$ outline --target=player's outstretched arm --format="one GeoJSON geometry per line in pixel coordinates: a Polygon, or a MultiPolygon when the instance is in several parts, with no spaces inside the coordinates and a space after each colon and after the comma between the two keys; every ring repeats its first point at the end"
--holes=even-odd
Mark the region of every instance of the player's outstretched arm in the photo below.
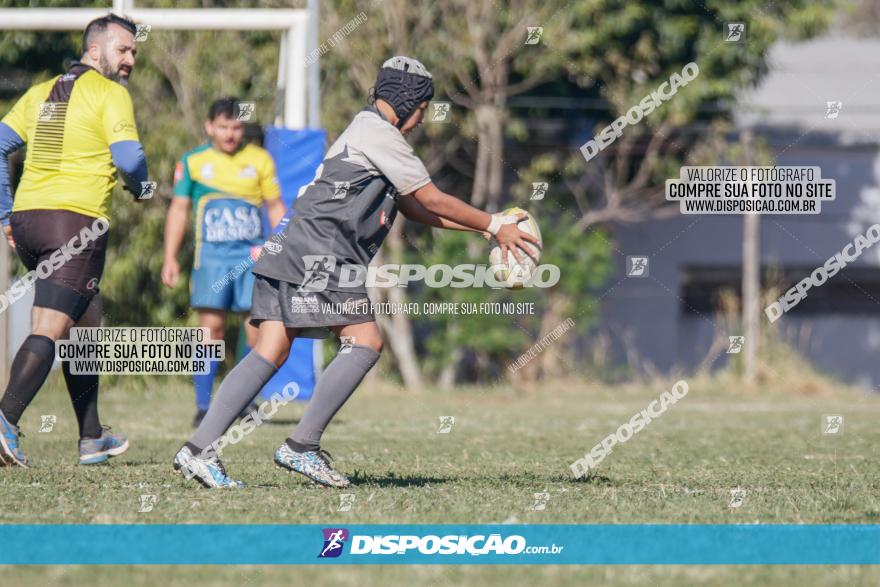
{"type": "Polygon", "coordinates": [[[399,207],[402,214],[408,219],[418,223],[434,227],[453,230],[481,232],[487,233],[458,223],[433,213],[428,210],[417,201],[414,197],[408,196],[401,196],[399,203],[399,207]]]}
{"type": "Polygon", "coordinates": [[[411,195],[426,211],[435,215],[452,221],[474,231],[487,231],[492,221],[492,215],[470,205],[454,197],[439,190],[433,182],[429,181],[428,183],[414,191],[411,195]]]}
{"type": "Polygon", "coordinates": [[[429,182],[413,192],[412,198],[429,213],[463,227],[463,229],[489,233],[495,236],[501,247],[504,259],[508,250],[513,253],[516,259],[521,262],[524,258],[519,250],[530,256],[535,255],[526,242],[538,244],[537,238],[517,228],[516,223],[521,219],[514,215],[506,216],[498,214],[491,215],[439,190],[433,183],[429,182]]]}

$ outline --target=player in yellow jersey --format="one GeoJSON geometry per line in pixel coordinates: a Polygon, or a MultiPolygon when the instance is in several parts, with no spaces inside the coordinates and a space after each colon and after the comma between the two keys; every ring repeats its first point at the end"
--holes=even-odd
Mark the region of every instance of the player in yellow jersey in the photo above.
{"type": "MultiPolygon", "coordinates": [[[[210,328],[212,339],[223,340],[227,311],[244,313],[248,345],[256,343],[256,329],[246,318],[251,306],[254,278],[251,269],[265,240],[261,211],[265,203],[271,225],[276,226],[285,214],[273,160],[267,151],[255,145],[243,145],[244,126],[240,119],[240,102],[234,98],[222,98],[211,105],[204,127],[210,141],[184,154],[176,169],[174,195],[167,218],[165,233],[165,255],[161,277],[166,286],[175,287],[180,273],[177,255],[185,234],[188,211],[194,209],[195,254],[190,286],[192,307],[198,312],[199,326],[210,328]]],[[[208,409],[218,363],[213,361],[209,373],[193,375],[197,408],[193,426],[198,426],[208,409]]]]}
{"type": "MultiPolygon", "coordinates": [[[[63,74],[31,87],[0,122],[0,216],[7,241],[30,272],[23,281],[35,288],[31,333],[15,355],[8,384],[0,404],[0,464],[26,466],[30,463],[20,447],[18,421],[47,378],[55,356],[55,340],[66,338],[72,326],[100,326],[101,311],[98,285],[103,271],[108,235],[109,199],[119,171],[127,188],[139,199],[151,196],[154,184],[148,182],[146,161],[138,137],[131,100],[125,86],[135,63],[135,23],[112,14],[92,21],[83,32],[83,57],[63,74]],[[23,174],[13,199],[8,170],[7,155],[28,144],[23,174]]],[[[63,373],[79,425],[80,464],[100,464],[128,449],[128,439],[102,426],[97,411],[98,375],[72,374],[68,362],[63,362],[63,373]]]]}

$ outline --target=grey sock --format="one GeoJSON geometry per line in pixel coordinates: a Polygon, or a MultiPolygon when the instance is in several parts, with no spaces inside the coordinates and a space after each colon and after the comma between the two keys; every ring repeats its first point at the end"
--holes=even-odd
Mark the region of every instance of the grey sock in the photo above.
{"type": "Polygon", "coordinates": [[[209,410],[187,444],[191,450],[196,449],[200,452],[224,434],[241,412],[256,396],[268,380],[273,376],[277,369],[273,364],[252,350],[241,362],[227,374],[210,404],[209,410]]]}
{"type": "Polygon", "coordinates": [[[321,437],[326,427],[338,411],[348,399],[367,373],[379,359],[380,353],[366,346],[352,345],[350,351],[338,354],[326,368],[318,380],[313,396],[301,420],[291,436],[287,440],[288,446],[297,451],[315,450],[319,448],[321,437]]]}

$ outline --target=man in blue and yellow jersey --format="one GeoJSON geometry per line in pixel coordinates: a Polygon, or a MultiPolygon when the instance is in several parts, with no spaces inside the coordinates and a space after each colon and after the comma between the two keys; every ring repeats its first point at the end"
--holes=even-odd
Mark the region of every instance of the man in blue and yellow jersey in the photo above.
{"type": "MultiPolygon", "coordinates": [[[[7,241],[30,272],[24,280],[35,287],[31,332],[13,359],[9,382],[0,405],[0,464],[28,467],[28,460],[21,450],[17,423],[45,381],[55,357],[55,340],[66,338],[72,326],[99,326],[102,312],[97,294],[105,260],[110,195],[121,172],[127,189],[139,198],[151,194],[145,158],[138,137],[132,103],[125,85],[134,66],[136,26],[131,21],[112,14],[92,21],[83,32],[83,57],[64,74],[30,88],[0,123],[0,216],[7,241]],[[27,143],[23,175],[13,197],[9,178],[7,156],[27,143]]],[[[98,375],[71,374],[68,361],[63,363],[63,373],[79,425],[80,464],[100,463],[127,450],[128,442],[121,434],[113,434],[100,423],[97,410],[98,375]]]]}
{"type": "MultiPolygon", "coordinates": [[[[285,214],[272,158],[264,149],[251,144],[243,145],[244,126],[240,119],[240,102],[232,97],[213,102],[205,128],[210,140],[205,144],[186,153],[176,167],[174,194],[166,223],[162,279],[167,287],[176,287],[180,272],[177,254],[185,234],[188,212],[191,206],[195,212],[195,243],[194,266],[191,278],[191,306],[197,310],[200,327],[210,328],[212,339],[223,340],[228,311],[246,314],[250,311],[254,277],[250,270],[264,244],[261,209],[266,205],[271,224],[275,227],[285,214]]],[[[209,373],[194,376],[197,409],[194,425],[198,425],[208,408],[218,363],[213,362],[209,373]]],[[[245,319],[248,344],[253,345],[256,339],[256,329],[245,319]]]]}

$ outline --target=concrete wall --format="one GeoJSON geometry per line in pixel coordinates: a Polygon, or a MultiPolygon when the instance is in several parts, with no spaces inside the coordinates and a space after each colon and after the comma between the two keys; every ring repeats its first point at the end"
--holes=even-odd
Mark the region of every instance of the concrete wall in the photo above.
{"type": "MultiPolygon", "coordinates": [[[[603,300],[599,332],[611,339],[611,359],[620,364],[637,357],[641,363],[665,371],[674,367],[695,368],[705,356],[714,334],[714,315],[685,313],[682,295],[682,271],[686,266],[741,267],[742,216],[679,215],[672,219],[614,227],[618,272],[606,286],[613,289],[603,300]],[[650,275],[646,278],[625,277],[626,255],[646,255],[650,257],[650,275]]],[[[822,176],[837,180],[837,201],[823,203],[821,215],[762,216],[761,231],[762,265],[776,265],[795,270],[803,267],[804,275],[837,252],[858,233],[880,219],[880,157],[876,146],[846,147],[820,140],[794,145],[778,157],[778,165],[813,165],[822,167],[822,176]]],[[[880,301],[866,292],[872,309],[859,315],[831,313],[799,315],[795,311],[778,320],[783,335],[820,368],[872,389],[880,387],[880,301]]],[[[880,269],[880,247],[863,254],[853,267],[880,269]]],[[[834,277],[834,281],[850,282],[852,273],[845,270],[834,277]]],[[[772,143],[783,144],[785,137],[776,136],[772,143]]]]}

